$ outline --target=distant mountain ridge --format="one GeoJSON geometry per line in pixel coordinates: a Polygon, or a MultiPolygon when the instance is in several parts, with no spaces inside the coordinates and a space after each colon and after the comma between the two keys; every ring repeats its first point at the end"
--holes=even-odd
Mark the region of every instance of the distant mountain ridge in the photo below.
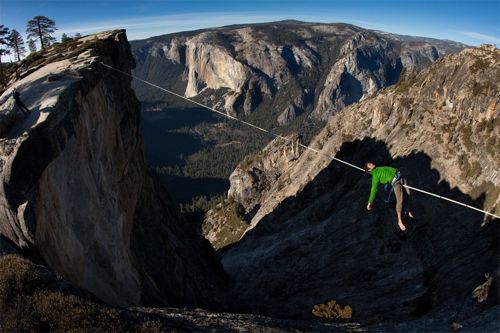
{"type": "MultiPolygon", "coordinates": [[[[420,37],[404,36],[364,29],[350,24],[338,23],[334,24],[308,23],[288,20],[279,22],[237,25],[164,35],[131,42],[133,53],[137,63],[136,75],[171,89],[188,97],[199,96],[212,106],[217,106],[230,114],[249,114],[255,112],[267,113],[267,125],[278,126],[288,123],[304,112],[325,121],[332,113],[369,96],[379,90],[398,82],[401,74],[424,68],[443,55],[457,52],[467,46],[460,43],[420,37]]],[[[147,99],[151,93],[140,86],[135,86],[141,100],[147,99]]]]}
{"type": "Polygon", "coordinates": [[[371,30],[379,34],[384,35],[390,36],[391,38],[398,39],[409,42],[413,41],[416,42],[424,42],[437,45],[438,49],[444,50],[448,49],[448,53],[455,53],[457,48],[460,49],[473,47],[466,44],[452,40],[444,39],[431,38],[431,37],[418,36],[404,35],[386,32],[378,30],[371,30]]]}

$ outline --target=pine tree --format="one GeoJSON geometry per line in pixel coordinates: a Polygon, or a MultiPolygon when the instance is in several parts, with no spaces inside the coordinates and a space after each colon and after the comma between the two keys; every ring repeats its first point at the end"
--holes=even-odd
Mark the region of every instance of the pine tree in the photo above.
{"type": "Polygon", "coordinates": [[[22,37],[20,33],[14,29],[11,32],[9,39],[9,46],[11,49],[15,54],[17,58],[17,61],[20,61],[21,57],[26,53],[26,50],[24,46],[24,42],[22,37]]]}
{"type": "Polygon", "coordinates": [[[28,48],[31,53],[36,52],[37,50],[36,44],[35,40],[31,39],[29,39],[28,42],[28,48]]]}
{"type": "Polygon", "coordinates": [[[72,39],[73,38],[69,37],[66,33],[63,33],[61,37],[61,42],[63,43],[72,39]]]}
{"type": "Polygon", "coordinates": [[[51,45],[56,40],[52,35],[57,28],[54,21],[44,16],[36,16],[28,22],[26,31],[28,39],[39,39],[41,46],[42,50],[51,45]]]}
{"type": "Polygon", "coordinates": [[[3,25],[0,25],[0,65],[1,63],[1,58],[2,56],[10,54],[10,52],[8,48],[9,44],[9,36],[10,32],[8,28],[3,25]]]}

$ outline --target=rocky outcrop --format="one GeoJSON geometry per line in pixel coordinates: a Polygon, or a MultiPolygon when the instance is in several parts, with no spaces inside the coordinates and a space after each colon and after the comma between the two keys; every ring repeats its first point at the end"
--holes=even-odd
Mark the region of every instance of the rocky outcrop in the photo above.
{"type": "Polygon", "coordinates": [[[59,331],[77,331],[94,332],[98,331],[129,332],[221,332],[312,332],[355,332],[361,329],[359,323],[325,323],[276,319],[257,315],[220,312],[210,312],[199,308],[193,309],[165,307],[159,308],[135,307],[126,308],[120,307],[112,307],[96,300],[91,294],[75,287],[68,281],[41,265],[37,265],[17,255],[4,255],[0,253],[0,330],[9,332],[22,330],[43,331],[47,327],[59,331]]]}
{"type": "Polygon", "coordinates": [[[437,48],[429,43],[411,43],[403,42],[397,47],[391,39],[386,39],[372,32],[359,32],[344,43],[340,50],[339,59],[332,68],[326,79],[323,90],[312,113],[327,121],[329,115],[371,95],[384,88],[398,82],[402,73],[418,71],[428,66],[442,55],[437,48]]]}
{"type": "Polygon", "coordinates": [[[228,198],[209,211],[205,215],[202,227],[202,234],[212,245],[217,251],[238,241],[247,229],[254,214],[259,210],[261,203],[265,201],[277,179],[296,162],[303,152],[303,145],[301,136],[295,134],[287,137],[277,138],[269,143],[260,153],[248,156],[241,162],[230,176],[230,188],[228,192],[228,198]]]}
{"type": "MultiPolygon", "coordinates": [[[[233,332],[338,332],[349,333],[371,331],[369,332],[407,331],[411,329],[421,331],[437,330],[445,331],[452,326],[445,318],[429,320],[423,319],[398,324],[386,323],[364,326],[356,322],[324,322],[289,320],[279,319],[252,314],[243,314],[220,312],[211,312],[200,309],[193,310],[174,308],[149,308],[141,307],[123,308],[111,307],[99,302],[89,293],[74,287],[69,282],[45,267],[33,263],[15,255],[1,255],[0,260],[0,318],[0,331],[17,331],[21,329],[36,331],[49,327],[54,330],[69,331],[118,331],[149,332],[153,331],[198,332],[212,332],[216,331],[233,332]]],[[[496,330],[495,321],[500,306],[496,306],[471,319],[454,323],[461,326],[463,332],[488,332],[496,330]]]]}
{"type": "MultiPolygon", "coordinates": [[[[411,185],[499,214],[498,143],[500,110],[497,103],[499,87],[497,78],[500,68],[500,52],[490,45],[479,48],[466,50],[438,61],[419,74],[409,78],[332,116],[323,131],[314,139],[312,146],[321,152],[306,151],[276,179],[263,197],[253,203],[250,197],[246,201],[260,207],[253,217],[252,224],[240,241],[221,253],[224,268],[235,281],[235,288],[253,312],[283,317],[310,318],[314,305],[332,300],[351,306],[353,318],[365,323],[391,321],[414,323],[422,330],[446,329],[454,321],[465,323],[463,329],[471,331],[482,315],[490,318],[486,324],[498,327],[498,319],[489,317],[499,304],[498,283],[500,276],[498,245],[499,237],[498,222],[479,213],[432,197],[413,193],[411,205],[416,219],[404,218],[409,231],[401,235],[396,224],[393,203],[384,203],[387,194],[380,188],[373,211],[365,210],[371,179],[358,171],[333,160],[334,156],[359,166],[369,159],[377,163],[395,165],[406,175],[411,185]],[[493,283],[485,302],[478,303],[472,296],[475,288],[484,283],[486,272],[493,276],[493,283]]],[[[381,325],[380,331],[398,329],[396,324],[381,325]]]]}
{"type": "Polygon", "coordinates": [[[297,134],[284,138],[277,138],[270,143],[258,154],[246,157],[237,167],[229,178],[231,185],[228,193],[228,197],[232,198],[243,205],[247,213],[255,209],[264,199],[268,191],[278,178],[296,162],[303,152],[301,137],[297,134]]]}
{"type": "Polygon", "coordinates": [[[274,333],[297,332],[316,332],[323,333],[331,332],[348,333],[361,332],[366,330],[357,323],[326,323],[295,320],[287,320],[249,314],[225,313],[217,313],[209,312],[198,309],[194,311],[189,311],[171,308],[163,309],[156,309],[134,308],[133,310],[140,314],[155,315],[160,322],[165,322],[165,326],[175,328],[175,332],[212,332],[216,331],[229,332],[239,332],[243,333],[248,332],[274,333]]]}
{"type": "MultiPolygon", "coordinates": [[[[260,112],[270,113],[271,109],[284,110],[295,101],[291,99],[305,91],[310,91],[311,95],[303,105],[294,104],[299,108],[311,113],[316,118],[326,120],[330,114],[364,98],[379,90],[397,82],[402,71],[409,72],[423,68],[443,55],[461,50],[464,46],[458,43],[375,32],[345,24],[313,24],[291,21],[266,24],[235,26],[155,37],[149,40],[132,42],[134,53],[138,62],[137,72],[150,81],[167,86],[188,97],[211,96],[212,105],[221,105],[230,114],[260,112]]],[[[274,124],[284,126],[291,117],[282,117],[272,120],[274,124]]],[[[147,99],[151,97],[139,85],[137,91],[147,99]]]]}
{"type": "MultiPolygon", "coordinates": [[[[180,332],[211,332],[215,331],[276,333],[287,332],[337,332],[341,333],[374,332],[386,333],[391,332],[406,332],[410,331],[423,332],[445,332],[454,331],[452,322],[445,316],[438,318],[424,318],[398,323],[391,322],[379,323],[373,323],[369,325],[361,325],[355,322],[339,322],[287,320],[250,314],[216,313],[201,311],[188,311],[170,308],[164,309],[153,309],[135,308],[135,314],[157,315],[156,320],[162,322],[166,326],[180,332]]],[[[500,306],[495,306],[472,318],[456,323],[461,326],[460,332],[494,332],[498,327],[497,316],[500,306]]]]}
{"type": "Polygon", "coordinates": [[[440,54],[436,47],[428,43],[418,45],[404,44],[401,53],[401,62],[404,69],[409,72],[422,69],[428,66],[439,58],[440,54]]]}
{"type": "Polygon", "coordinates": [[[324,89],[320,95],[315,109],[313,113],[326,120],[332,113],[366,97],[387,86],[393,84],[398,80],[402,65],[399,53],[389,41],[371,32],[359,32],[345,42],[340,49],[339,59],[331,69],[324,84],[324,89]]]}
{"type": "Polygon", "coordinates": [[[238,202],[232,198],[227,198],[206,213],[203,220],[202,227],[202,234],[212,245],[214,249],[219,250],[236,242],[239,240],[248,227],[247,215],[243,206],[238,202]]]}
{"type": "Polygon", "coordinates": [[[190,97],[196,96],[204,87],[215,89],[224,87],[236,92],[240,92],[250,73],[249,69],[235,59],[222,48],[215,47],[209,44],[210,37],[210,33],[202,33],[186,42],[186,65],[188,72],[188,81],[185,96],[190,97]]]}
{"type": "Polygon", "coordinates": [[[279,125],[286,125],[292,122],[296,117],[296,110],[294,105],[289,105],[280,115],[277,120],[277,121],[279,125]]]}
{"type": "Polygon", "coordinates": [[[145,165],[140,125],[139,104],[131,87],[129,77],[101,65],[106,64],[129,74],[134,63],[124,31],[115,31],[89,36],[54,46],[38,57],[30,57],[20,65],[20,76],[0,98],[0,124],[2,139],[0,143],[1,176],[0,197],[0,235],[7,238],[20,249],[29,250],[44,261],[49,267],[80,287],[90,291],[106,302],[116,305],[163,304],[199,306],[215,305],[221,270],[207,242],[185,227],[169,200],[149,175],[145,165]],[[22,101],[32,111],[26,118],[20,113],[11,95],[14,88],[21,94],[22,101]]]}

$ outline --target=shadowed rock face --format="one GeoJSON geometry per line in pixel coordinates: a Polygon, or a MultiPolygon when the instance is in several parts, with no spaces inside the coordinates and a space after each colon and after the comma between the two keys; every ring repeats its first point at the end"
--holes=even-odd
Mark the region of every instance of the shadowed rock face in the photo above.
{"type": "MultiPolygon", "coordinates": [[[[359,166],[369,159],[380,165],[394,165],[406,175],[411,185],[499,214],[499,192],[497,139],[500,135],[498,97],[499,50],[493,47],[485,46],[443,58],[419,74],[366,100],[348,107],[331,117],[326,127],[313,141],[312,146],[321,152],[304,151],[254,203],[258,208],[249,228],[239,242],[221,252],[223,265],[236,284],[236,288],[253,311],[274,316],[309,318],[314,305],[333,299],[352,306],[354,319],[368,322],[417,320],[431,331],[438,329],[431,322],[434,317],[440,330],[447,330],[452,320],[471,320],[499,304],[499,221],[486,218],[480,213],[425,195],[413,193],[413,209],[416,219],[404,218],[409,230],[402,236],[398,230],[393,202],[385,204],[386,194],[380,187],[373,211],[366,211],[371,179],[363,173],[331,160],[334,156],[359,166]],[[471,297],[473,290],[485,281],[486,272],[495,277],[486,302],[479,303],[471,297]]],[[[240,192],[251,193],[251,189],[241,187],[240,192]]],[[[498,327],[498,318],[494,321],[489,324],[498,327]]],[[[236,178],[231,184],[240,184],[236,178]]]]}
{"type": "MultiPolygon", "coordinates": [[[[412,204],[416,219],[405,218],[409,231],[403,235],[398,232],[393,201],[388,204],[383,201],[388,195],[380,188],[374,210],[369,212],[365,209],[370,185],[370,177],[332,161],[297,196],[286,199],[266,216],[223,256],[222,261],[227,272],[236,282],[236,289],[254,312],[275,316],[310,318],[313,306],[334,299],[353,308],[354,319],[364,322],[387,320],[411,320],[423,315],[431,316],[446,310],[449,316],[455,315],[463,319],[499,302],[498,296],[493,291],[487,303],[479,305],[471,296],[472,290],[483,282],[485,272],[499,276],[498,225],[494,222],[481,229],[482,215],[472,211],[458,208],[448,203],[413,193],[412,204]]],[[[394,165],[407,174],[411,185],[430,189],[439,194],[472,204],[472,200],[457,190],[452,190],[446,182],[438,183],[441,176],[431,168],[430,158],[421,152],[393,160],[384,144],[373,140],[364,140],[342,145],[337,157],[359,165],[368,158],[375,158],[377,163],[394,165]]]]}
{"type": "Polygon", "coordinates": [[[151,303],[176,305],[209,306],[215,304],[221,270],[207,242],[186,228],[168,200],[148,174],[144,159],[142,139],[140,132],[139,102],[130,86],[130,78],[101,66],[102,62],[128,73],[135,66],[124,31],[115,31],[86,37],[49,49],[40,63],[25,62],[20,76],[0,98],[0,120],[3,138],[1,142],[0,234],[21,248],[29,248],[46,262],[49,267],[108,303],[116,305],[147,304],[151,303]],[[31,111],[27,119],[20,115],[11,95],[14,87],[21,93],[21,98],[31,111]]]}
{"type": "MultiPolygon", "coordinates": [[[[448,41],[402,36],[367,30],[349,24],[321,24],[287,21],[271,23],[228,27],[160,36],[141,41],[132,42],[133,51],[138,63],[137,74],[144,78],[190,97],[201,95],[215,105],[224,107],[228,114],[243,113],[247,114],[256,110],[275,110],[280,117],[275,117],[273,124],[286,125],[290,119],[289,107],[292,103],[319,119],[326,120],[331,114],[380,90],[397,82],[402,71],[420,70],[444,55],[461,50],[465,45],[448,41]],[[293,101],[305,91],[310,93],[309,98],[300,106],[293,101]]],[[[151,94],[138,85],[136,90],[147,100],[151,94]]]]}

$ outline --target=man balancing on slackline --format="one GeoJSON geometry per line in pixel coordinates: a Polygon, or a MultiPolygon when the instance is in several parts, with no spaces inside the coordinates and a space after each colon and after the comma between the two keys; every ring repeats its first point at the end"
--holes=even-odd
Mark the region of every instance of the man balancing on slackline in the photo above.
{"type": "MultiPolygon", "coordinates": [[[[365,171],[372,175],[372,184],[367,206],[367,210],[371,210],[379,184],[390,184],[395,194],[396,200],[396,209],[398,221],[398,225],[401,230],[405,232],[406,228],[402,221],[403,196],[403,185],[406,184],[406,180],[402,178],[400,172],[396,169],[392,167],[382,166],[377,167],[373,162],[366,162],[364,166],[365,171]]],[[[408,211],[409,217],[413,218],[412,212],[408,211]]],[[[405,188],[409,198],[410,193],[409,189],[405,188]]]]}

